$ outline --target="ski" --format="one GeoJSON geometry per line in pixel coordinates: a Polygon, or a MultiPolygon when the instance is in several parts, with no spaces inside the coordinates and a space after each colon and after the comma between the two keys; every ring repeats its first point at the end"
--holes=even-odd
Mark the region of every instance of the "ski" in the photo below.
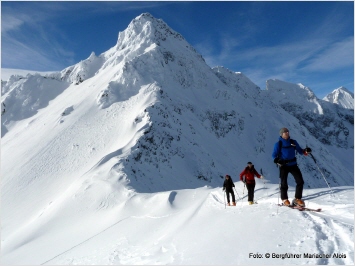
{"type": "Polygon", "coordinates": [[[292,209],[296,209],[300,211],[306,211],[317,212],[321,212],[321,208],[316,209],[305,207],[298,206],[294,205],[291,205],[287,206],[283,204],[278,204],[278,206],[283,206],[288,207],[292,209]]]}

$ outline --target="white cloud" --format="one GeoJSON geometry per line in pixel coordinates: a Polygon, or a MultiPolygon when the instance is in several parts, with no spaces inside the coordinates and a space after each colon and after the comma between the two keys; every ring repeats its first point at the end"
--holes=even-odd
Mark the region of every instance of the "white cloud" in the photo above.
{"type": "Polygon", "coordinates": [[[330,71],[341,68],[353,66],[354,62],[354,38],[350,37],[342,41],[335,43],[329,47],[328,47],[318,54],[313,57],[309,62],[303,69],[309,71],[330,71]]]}
{"type": "Polygon", "coordinates": [[[17,29],[20,26],[25,22],[21,19],[17,17],[11,16],[6,14],[2,16],[1,25],[1,30],[2,34],[3,34],[11,30],[17,29]]]}
{"type": "Polygon", "coordinates": [[[36,4],[29,6],[25,4],[13,7],[5,6],[2,12],[2,49],[1,54],[3,67],[32,69],[35,70],[59,70],[63,68],[63,61],[71,62],[74,55],[73,51],[66,51],[59,42],[58,37],[65,38],[56,27],[49,20],[54,17],[58,11],[55,12],[49,9],[41,8],[36,4]]]}
{"type": "Polygon", "coordinates": [[[38,49],[32,48],[34,47],[29,46],[22,42],[16,41],[16,39],[5,37],[2,38],[2,41],[7,43],[7,45],[2,47],[2,60],[6,62],[10,62],[4,67],[16,68],[21,65],[24,68],[28,68],[30,65],[32,70],[44,70],[48,69],[53,70],[61,70],[62,66],[49,58],[52,58],[46,54],[44,50],[38,49]]]}
{"type": "Polygon", "coordinates": [[[354,60],[354,42],[353,37],[335,43],[329,38],[320,38],[300,40],[296,42],[280,44],[273,46],[246,47],[238,46],[236,42],[230,42],[217,54],[212,54],[213,49],[205,50],[208,54],[203,54],[207,62],[213,62],[213,65],[221,65],[226,67],[233,71],[240,71],[247,75],[252,81],[264,89],[266,80],[275,78],[291,82],[306,82],[314,72],[321,72],[332,71],[347,67],[353,66],[354,60]]]}

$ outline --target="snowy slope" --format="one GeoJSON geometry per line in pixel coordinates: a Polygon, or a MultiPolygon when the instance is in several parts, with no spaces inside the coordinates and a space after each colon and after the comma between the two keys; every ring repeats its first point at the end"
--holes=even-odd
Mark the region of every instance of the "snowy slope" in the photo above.
{"type": "MultiPolygon", "coordinates": [[[[287,264],[335,264],[350,265],[354,264],[353,235],[353,187],[337,187],[332,197],[326,189],[316,189],[306,190],[306,201],[309,206],[315,208],[321,207],[323,211],[319,213],[301,212],[276,205],[278,190],[277,185],[264,185],[260,180],[257,184],[256,198],[260,204],[250,206],[246,204],[246,199],[242,192],[242,182],[236,182],[236,188],[241,198],[235,207],[225,207],[223,194],[221,188],[202,187],[197,189],[169,191],[149,194],[143,193],[131,195],[125,202],[112,208],[102,208],[73,222],[73,213],[67,209],[59,210],[55,203],[48,207],[38,219],[41,221],[37,226],[27,225],[26,234],[19,232],[15,236],[22,240],[15,246],[3,242],[3,264],[33,264],[64,265],[68,264],[91,265],[139,265],[143,264],[152,265],[172,264],[179,265],[225,265],[266,264],[270,265],[287,264]],[[281,259],[285,254],[298,256],[300,257],[281,259]],[[256,259],[249,253],[260,254],[264,257],[256,259]],[[60,211],[61,217],[54,216],[60,211]],[[271,258],[266,258],[268,252],[271,258]],[[314,257],[307,258],[307,254],[314,257]]],[[[77,203],[78,211],[85,212],[77,203]]]]}
{"type": "MultiPolygon", "coordinates": [[[[353,262],[353,241],[345,236],[353,230],[353,218],[348,214],[353,212],[353,115],[340,106],[317,99],[309,89],[303,86],[269,81],[268,90],[262,91],[242,73],[234,73],[222,67],[208,68],[204,60],[184,38],[164,23],[148,14],[143,14],[133,20],[125,31],[120,32],[116,46],[98,56],[93,53],[86,59],[57,73],[45,75],[12,76],[2,87],[2,208],[2,264],[78,264],[197,264],[209,259],[205,264],[256,263],[247,256],[235,258],[222,252],[235,243],[221,224],[237,218],[238,226],[231,230],[231,234],[245,236],[243,224],[252,223],[252,228],[259,227],[270,234],[275,222],[280,228],[285,220],[274,206],[277,201],[278,171],[271,159],[272,148],[278,137],[279,127],[288,126],[292,136],[303,146],[310,145],[322,171],[335,191],[334,197],[330,201],[328,187],[311,158],[297,156],[305,178],[305,198],[311,205],[324,207],[325,213],[319,216],[286,210],[287,221],[295,219],[312,226],[310,243],[302,229],[289,236],[304,235],[297,246],[310,252],[346,252],[348,258],[326,262],[339,264],[353,262]],[[227,172],[237,181],[247,161],[254,162],[256,169],[262,169],[269,183],[266,188],[260,190],[262,183],[258,182],[257,198],[262,198],[259,205],[225,210],[220,186],[227,172]],[[329,113],[331,118],[322,133],[329,135],[329,143],[316,134],[324,124],[307,124],[312,119],[329,113]],[[339,229],[334,239],[342,238],[336,244],[323,241],[334,228],[339,229]],[[269,217],[264,226],[259,224],[264,217],[269,217]],[[295,108],[288,108],[292,98],[295,108]],[[213,252],[213,261],[207,255],[213,252]],[[322,226],[324,221],[333,225],[322,226]]],[[[265,249],[289,251],[291,242],[285,246],[276,239],[270,243],[264,238],[260,243],[260,253],[265,249]]],[[[255,241],[250,240],[241,251],[246,251],[255,241]]],[[[240,196],[243,188],[238,181],[240,196]]],[[[295,184],[290,177],[290,186],[295,184]]]]}
{"type": "Polygon", "coordinates": [[[333,103],[338,104],[345,108],[350,109],[354,109],[354,94],[346,89],[345,87],[340,87],[334,90],[323,98],[323,100],[333,103]]]}

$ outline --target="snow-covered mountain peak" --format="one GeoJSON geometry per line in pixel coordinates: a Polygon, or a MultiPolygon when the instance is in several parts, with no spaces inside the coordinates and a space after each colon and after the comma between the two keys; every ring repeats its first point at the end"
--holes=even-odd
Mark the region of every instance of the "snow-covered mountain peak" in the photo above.
{"type": "MultiPolygon", "coordinates": [[[[183,59],[180,57],[187,57],[196,58],[205,64],[204,60],[188,42],[178,33],[170,28],[163,20],[154,18],[150,13],[144,13],[131,21],[131,22],[125,30],[119,33],[118,40],[115,46],[98,56],[93,51],[88,58],[76,64],[66,68],[59,73],[55,73],[49,76],[53,78],[66,81],[77,85],[99,73],[101,71],[111,69],[114,74],[113,79],[118,79],[122,73],[122,69],[127,72],[133,70],[139,64],[142,68],[142,64],[156,67],[156,62],[160,65],[175,61],[176,64],[180,64],[184,67],[183,59]],[[146,62],[151,60],[151,64],[146,62]]],[[[154,72],[152,68],[146,68],[145,71],[154,72]]]]}
{"type": "Polygon", "coordinates": [[[120,32],[117,44],[109,50],[100,55],[105,61],[100,70],[110,69],[114,69],[115,76],[114,79],[118,82],[126,84],[135,80],[143,80],[142,76],[146,77],[150,77],[151,82],[163,85],[168,83],[169,77],[172,77],[187,87],[192,84],[191,80],[192,76],[197,76],[190,72],[200,72],[198,79],[204,80],[203,73],[211,71],[201,56],[196,51],[180,34],[173,30],[163,21],[155,18],[147,12],[133,19],[124,31],[120,32]],[[130,82],[126,75],[130,76],[130,82]]]}
{"type": "Polygon", "coordinates": [[[154,17],[148,13],[144,13],[132,20],[127,29],[127,32],[131,33],[135,33],[138,35],[143,33],[145,35],[151,37],[157,41],[165,41],[167,38],[172,37],[179,40],[184,40],[183,36],[172,29],[162,20],[154,17]]]}
{"type": "Polygon", "coordinates": [[[76,64],[66,68],[59,73],[54,73],[47,76],[51,77],[72,83],[76,84],[77,85],[90,78],[96,74],[96,73],[101,67],[103,63],[103,58],[101,57],[96,56],[96,55],[93,51],[88,58],[84,60],[83,60],[76,64]]]}
{"type": "Polygon", "coordinates": [[[312,90],[308,87],[300,83],[296,84],[291,83],[283,81],[276,79],[270,79],[266,81],[266,89],[269,95],[275,103],[281,104],[283,107],[301,109],[299,110],[313,112],[319,114],[323,114],[323,109],[320,104],[316,96],[312,90]]]}
{"type": "Polygon", "coordinates": [[[184,45],[187,44],[185,40],[182,35],[178,33],[169,27],[163,20],[154,18],[150,13],[144,13],[132,20],[128,27],[123,32],[119,32],[118,40],[116,46],[116,50],[132,50],[132,48],[136,47],[135,51],[138,45],[142,52],[152,46],[160,46],[165,44],[163,43],[169,43],[174,42],[176,46],[177,41],[182,41],[184,45]]]}
{"type": "Polygon", "coordinates": [[[324,97],[323,100],[340,105],[341,106],[348,109],[354,109],[354,94],[344,87],[343,86],[336,89],[335,90],[324,97]]]}
{"type": "Polygon", "coordinates": [[[340,87],[336,90],[342,91],[348,93],[353,96],[354,96],[354,93],[351,92],[345,87],[342,86],[340,87]]]}
{"type": "Polygon", "coordinates": [[[290,98],[294,98],[294,96],[298,95],[298,97],[305,97],[309,100],[317,98],[316,97],[313,91],[308,87],[303,85],[304,84],[298,83],[296,84],[283,81],[276,79],[270,79],[266,81],[266,89],[270,91],[277,92],[280,96],[282,98],[286,99],[290,98]]]}
{"type": "Polygon", "coordinates": [[[94,60],[96,57],[96,55],[94,51],[92,52],[91,53],[88,59],[89,60],[94,60]]]}

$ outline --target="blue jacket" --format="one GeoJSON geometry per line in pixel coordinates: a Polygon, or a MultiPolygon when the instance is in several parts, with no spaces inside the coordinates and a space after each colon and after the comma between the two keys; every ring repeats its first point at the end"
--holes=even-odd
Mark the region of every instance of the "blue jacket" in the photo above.
{"type": "Polygon", "coordinates": [[[288,163],[289,166],[297,164],[297,162],[295,159],[296,155],[296,151],[301,154],[304,154],[304,152],[302,148],[301,148],[296,140],[293,140],[293,144],[296,146],[291,146],[291,138],[286,139],[288,140],[283,139],[280,135],[279,140],[279,141],[275,143],[274,148],[272,155],[273,160],[277,157],[281,158],[280,159],[289,161],[290,160],[295,160],[288,163]],[[279,142],[281,139],[282,145],[281,152],[279,142]]]}

